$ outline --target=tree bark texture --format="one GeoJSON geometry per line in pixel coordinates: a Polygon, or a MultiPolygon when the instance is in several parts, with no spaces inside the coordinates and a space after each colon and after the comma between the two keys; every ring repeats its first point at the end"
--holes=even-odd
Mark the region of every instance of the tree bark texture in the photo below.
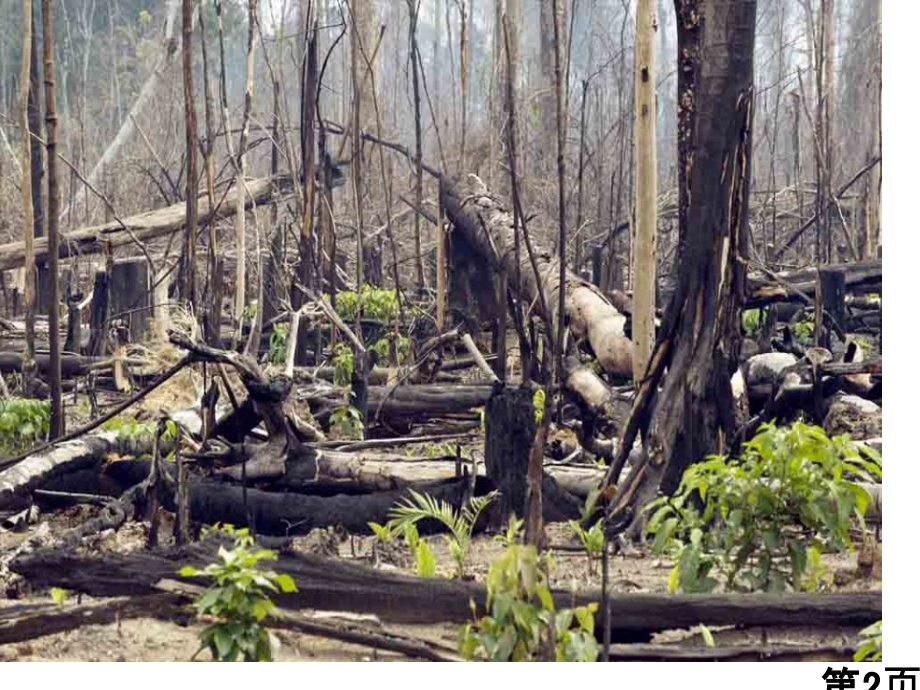
{"type": "MultiPolygon", "coordinates": [[[[678,288],[666,313],[665,320],[649,366],[649,376],[639,389],[620,453],[631,447],[639,426],[646,430],[644,441],[645,458],[618,490],[611,507],[614,513],[631,510],[634,515],[661,490],[668,493],[676,489],[685,467],[709,454],[720,452],[736,430],[730,378],[737,368],[741,339],[739,313],[745,299],[747,223],[753,95],[753,55],[756,0],[699,0],[696,10],[702,23],[694,138],[695,153],[690,186],[694,190],[688,206],[685,249],[678,288]],[[667,364],[668,373],[661,392],[656,385],[667,364]]],[[[621,467],[619,456],[611,468],[621,467]]]]}

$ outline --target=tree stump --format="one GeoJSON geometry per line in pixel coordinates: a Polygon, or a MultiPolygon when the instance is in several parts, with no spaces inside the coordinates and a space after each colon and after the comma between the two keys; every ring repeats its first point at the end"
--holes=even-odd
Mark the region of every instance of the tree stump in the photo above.
{"type": "Polygon", "coordinates": [[[497,388],[487,403],[485,413],[485,456],[486,474],[500,491],[499,508],[502,520],[506,521],[512,513],[521,518],[525,515],[528,463],[537,428],[534,416],[533,389],[528,386],[497,388]]]}
{"type": "Polygon", "coordinates": [[[117,260],[113,265],[111,273],[111,309],[114,316],[124,319],[128,324],[131,342],[141,342],[145,335],[151,307],[150,282],[149,268],[145,258],[117,260]]]}
{"type": "Polygon", "coordinates": [[[831,350],[831,336],[833,325],[825,323],[825,319],[830,319],[842,332],[846,333],[846,311],[845,307],[846,277],[844,271],[837,269],[826,269],[820,268],[819,272],[818,288],[815,303],[815,332],[816,344],[831,350]]]}

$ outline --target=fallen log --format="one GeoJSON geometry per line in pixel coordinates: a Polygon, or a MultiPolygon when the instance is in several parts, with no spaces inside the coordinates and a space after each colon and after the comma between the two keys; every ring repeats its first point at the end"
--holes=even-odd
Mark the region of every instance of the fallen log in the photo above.
{"type": "Polygon", "coordinates": [[[140,596],[126,597],[88,604],[42,605],[29,605],[0,608],[0,645],[16,643],[44,636],[68,631],[87,625],[103,625],[136,618],[172,618],[187,601],[186,596],[163,593],[154,593],[140,596]]]}
{"type": "MultiPolygon", "coordinates": [[[[507,270],[509,287],[516,293],[521,303],[531,305],[548,326],[550,333],[558,331],[555,325],[559,311],[559,263],[546,252],[538,249],[532,263],[521,251],[521,265],[515,265],[514,219],[512,213],[490,193],[478,177],[470,175],[462,182],[440,178],[440,201],[450,220],[481,259],[497,274],[507,270]],[[539,298],[541,287],[544,292],[548,314],[544,313],[539,298]]],[[[571,271],[566,271],[565,310],[568,326],[575,338],[586,339],[605,372],[622,377],[632,377],[632,342],[623,335],[626,319],[595,286],[580,278],[571,271]]],[[[607,386],[591,371],[575,379],[567,379],[566,386],[580,396],[582,387],[591,384],[591,388],[607,386]]],[[[590,403],[594,408],[597,395],[592,395],[590,403]]]]}
{"type": "MultiPolygon", "coordinates": [[[[317,616],[291,612],[275,608],[263,622],[268,627],[288,629],[306,634],[403,654],[409,657],[441,662],[460,661],[460,657],[452,650],[419,638],[413,638],[383,630],[374,630],[347,621],[319,620],[317,616]]],[[[187,595],[188,599],[193,599],[205,591],[203,587],[171,580],[164,580],[157,584],[158,589],[187,595]]]]}
{"type": "MultiPolygon", "coordinates": [[[[145,243],[184,228],[186,220],[186,203],[182,203],[146,212],[101,225],[74,230],[63,234],[60,239],[60,258],[101,253],[105,250],[137,242],[145,243]]],[[[247,180],[245,203],[246,209],[267,203],[273,198],[274,190],[289,178],[247,180]]],[[[212,216],[207,194],[198,197],[198,217],[200,226],[236,213],[236,204],[222,203],[215,208],[212,216]]],[[[0,245],[0,271],[23,266],[25,262],[25,242],[20,241],[0,245]]],[[[41,263],[48,258],[48,241],[46,237],[35,237],[34,252],[36,262],[41,263]]],[[[236,199],[236,190],[232,188],[226,193],[225,198],[236,199]]]]}
{"type": "Polygon", "coordinates": [[[812,645],[771,645],[692,647],[674,645],[648,644],[640,644],[628,645],[616,644],[610,646],[609,661],[674,661],[678,662],[701,661],[712,661],[748,662],[755,661],[798,662],[851,662],[857,645],[816,646],[812,645]]]}
{"type": "Polygon", "coordinates": [[[151,451],[152,439],[141,438],[135,439],[119,438],[116,432],[100,431],[80,438],[60,443],[45,451],[37,453],[0,473],[0,510],[14,509],[25,504],[29,493],[57,477],[84,469],[98,467],[108,455],[115,453],[137,455],[151,451]]]}
{"type": "MultiPolygon", "coordinates": [[[[748,277],[747,296],[745,303],[746,308],[752,308],[778,302],[804,301],[803,296],[814,300],[819,271],[815,266],[793,271],[775,274],[777,278],[772,278],[754,274],[748,277]]],[[[881,292],[882,282],[882,263],[880,259],[852,263],[823,266],[821,270],[834,270],[842,273],[845,287],[848,292],[860,291],[865,292],[870,291],[881,292]]]]}
{"type": "MultiPolygon", "coordinates": [[[[863,627],[882,618],[882,592],[807,594],[718,594],[712,595],[618,594],[611,599],[611,640],[618,642],[645,642],[654,632],[704,625],[756,626],[863,627]]],[[[370,613],[393,623],[463,623],[469,621],[471,598],[480,612],[485,610],[485,587],[478,583],[403,575],[345,561],[283,551],[273,569],[291,575],[299,591],[276,596],[276,603],[283,607],[370,613]]],[[[38,587],[59,587],[93,596],[131,596],[155,594],[158,581],[173,578],[182,565],[201,567],[215,559],[216,545],[210,541],[179,548],[161,548],[130,554],[86,555],[70,549],[44,549],[16,557],[8,567],[38,587]]],[[[600,601],[600,593],[594,590],[575,594],[576,605],[600,601]]],[[[572,600],[570,591],[556,591],[555,596],[559,602],[572,600]]]]}

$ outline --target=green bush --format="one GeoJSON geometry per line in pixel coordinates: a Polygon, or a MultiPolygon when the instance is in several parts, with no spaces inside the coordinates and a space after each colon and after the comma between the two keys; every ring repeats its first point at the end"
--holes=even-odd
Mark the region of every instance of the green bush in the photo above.
{"type": "Polygon", "coordinates": [[[487,578],[487,615],[475,620],[475,606],[472,604],[474,620],[460,629],[459,649],[464,658],[491,661],[530,661],[540,659],[553,659],[557,661],[596,661],[599,650],[594,634],[594,615],[597,609],[596,603],[573,609],[556,610],[548,583],[549,561],[538,554],[534,546],[511,543],[503,555],[491,564],[487,578]]]}
{"type": "Polygon", "coordinates": [[[359,293],[352,291],[337,292],[335,310],[342,319],[348,321],[353,321],[356,317],[358,305],[360,304],[362,317],[388,322],[397,318],[399,311],[399,305],[395,290],[389,290],[363,284],[359,293]]]}
{"type": "Polygon", "coordinates": [[[0,457],[10,455],[17,455],[46,440],[50,427],[50,417],[51,413],[50,402],[24,398],[11,398],[9,399],[0,399],[0,457]]]}
{"type": "Polygon", "coordinates": [[[268,632],[260,623],[276,608],[268,595],[279,591],[287,593],[297,591],[291,576],[260,568],[259,562],[278,558],[274,551],[254,548],[254,540],[246,529],[235,530],[230,525],[219,529],[234,537],[235,543],[230,551],[220,546],[217,553],[218,561],[200,570],[186,565],[178,571],[182,577],[207,577],[215,582],[200,595],[197,602],[198,615],[214,619],[200,634],[201,645],[195,656],[206,648],[210,651],[214,660],[233,662],[242,656],[244,661],[272,661],[272,652],[268,632]]]}
{"type": "Polygon", "coordinates": [[[797,422],[789,427],[764,426],[745,447],[739,460],[713,456],[688,468],[674,497],[660,497],[646,509],[652,513],[645,530],[654,536],[653,553],[671,553],[676,561],[669,580],[669,591],[711,592],[719,582],[713,575],[721,575],[728,590],[753,591],[819,590],[827,584],[828,574],[820,559],[825,552],[853,548],[849,530],[855,525],[865,530],[863,518],[871,496],[857,482],[870,482],[881,477],[881,457],[872,450],[854,445],[847,436],[829,438],[821,428],[797,422]]]}
{"type": "Polygon", "coordinates": [[[287,343],[287,339],[289,331],[289,324],[273,324],[269,344],[268,360],[270,364],[281,365],[285,363],[287,343]]]}

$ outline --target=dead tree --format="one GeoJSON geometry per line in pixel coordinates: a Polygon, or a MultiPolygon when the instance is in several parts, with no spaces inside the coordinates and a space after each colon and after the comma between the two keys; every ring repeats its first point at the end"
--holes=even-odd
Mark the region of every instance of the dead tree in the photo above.
{"type": "Polygon", "coordinates": [[[636,12],[635,89],[634,111],[636,136],[634,145],[636,178],[635,195],[636,231],[633,258],[634,293],[633,304],[632,334],[634,346],[633,372],[635,382],[640,382],[644,374],[654,342],[655,330],[657,183],[655,67],[654,35],[657,25],[654,1],[640,0],[636,12]]]}
{"type": "Polygon", "coordinates": [[[192,36],[193,24],[191,0],[183,0],[182,10],[183,16],[182,46],[186,136],[186,212],[185,237],[180,259],[179,278],[179,292],[184,302],[191,304],[193,309],[196,302],[196,284],[195,261],[196,231],[198,224],[197,161],[197,131],[192,70],[192,36]]]}
{"type": "Polygon", "coordinates": [[[30,79],[33,36],[32,31],[32,0],[23,0],[23,35],[21,64],[19,105],[22,161],[21,191],[25,273],[24,282],[24,300],[26,332],[23,362],[24,387],[29,388],[29,381],[34,373],[35,310],[35,259],[33,225],[32,170],[32,157],[29,120],[30,79]]]}
{"type": "Polygon", "coordinates": [[[50,0],[42,0],[44,74],[47,136],[46,143],[48,166],[48,208],[47,212],[49,257],[49,302],[48,307],[51,403],[50,438],[54,439],[64,433],[64,419],[62,402],[61,353],[59,317],[59,286],[58,247],[59,243],[58,222],[60,199],[56,166],[57,162],[57,117],[55,107],[54,51],[52,10],[50,0]]]}
{"type": "Polygon", "coordinates": [[[679,284],[668,308],[644,381],[639,388],[620,448],[606,480],[615,484],[639,430],[644,433],[643,457],[615,494],[608,513],[616,524],[630,523],[633,534],[639,526],[639,510],[661,490],[667,493],[676,489],[684,469],[694,461],[721,450],[721,439],[734,436],[735,418],[729,379],[737,367],[741,340],[739,312],[744,301],[746,273],[746,248],[753,95],[753,55],[756,0],[696,0],[694,9],[701,22],[701,48],[695,100],[694,157],[690,183],[693,193],[688,205],[679,284]],[[662,390],[657,389],[666,366],[668,371],[662,390]]]}

